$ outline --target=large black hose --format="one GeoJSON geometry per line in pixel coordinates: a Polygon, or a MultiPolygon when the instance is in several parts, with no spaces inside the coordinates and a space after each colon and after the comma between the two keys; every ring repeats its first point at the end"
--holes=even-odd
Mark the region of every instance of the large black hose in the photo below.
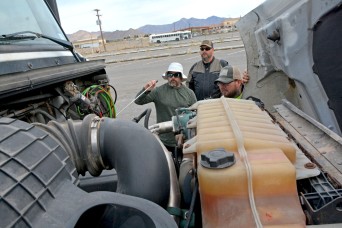
{"type": "Polygon", "coordinates": [[[101,155],[104,163],[109,165],[116,169],[118,176],[118,183],[117,192],[140,197],[154,202],[162,206],[166,206],[168,201],[170,188],[170,179],[167,161],[160,144],[148,130],[139,125],[129,121],[115,119],[104,118],[100,125],[99,131],[99,142],[101,155]]]}
{"type": "Polygon", "coordinates": [[[100,118],[94,115],[87,115],[83,121],[73,121],[69,120],[64,123],[59,123],[55,121],[51,121],[46,125],[36,124],[55,137],[61,142],[71,158],[75,166],[78,173],[82,175],[87,171],[94,176],[99,176],[104,169],[115,169],[118,177],[117,192],[146,199],[158,204],[163,207],[166,207],[169,199],[170,191],[170,175],[167,160],[162,147],[153,134],[148,130],[142,126],[131,121],[107,118],[100,118]]]}

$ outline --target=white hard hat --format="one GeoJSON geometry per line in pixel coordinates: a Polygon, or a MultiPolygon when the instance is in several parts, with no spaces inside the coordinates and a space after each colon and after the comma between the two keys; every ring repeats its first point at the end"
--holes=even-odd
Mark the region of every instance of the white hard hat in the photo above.
{"type": "Polygon", "coordinates": [[[182,75],[182,81],[186,81],[187,77],[183,72],[183,67],[180,63],[174,62],[170,64],[167,71],[162,76],[166,81],[167,79],[166,74],[171,71],[172,72],[180,72],[182,75]]]}

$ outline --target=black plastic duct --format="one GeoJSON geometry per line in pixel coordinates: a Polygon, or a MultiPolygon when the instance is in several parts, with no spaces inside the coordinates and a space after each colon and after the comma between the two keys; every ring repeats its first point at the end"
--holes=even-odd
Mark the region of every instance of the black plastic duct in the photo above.
{"type": "Polygon", "coordinates": [[[150,200],[166,208],[169,197],[170,185],[170,176],[167,161],[161,146],[152,134],[148,130],[137,124],[130,121],[117,120],[106,118],[101,123],[99,129],[100,133],[99,138],[99,146],[103,161],[107,164],[116,169],[118,177],[118,181],[117,192],[139,197],[150,200]]]}
{"type": "MultiPolygon", "coordinates": [[[[175,223],[169,214],[157,204],[141,198],[110,192],[99,192],[87,193],[77,187],[77,176],[76,169],[65,148],[72,148],[80,142],[68,141],[61,142],[59,139],[63,138],[67,135],[65,131],[52,130],[52,127],[46,127],[47,131],[27,123],[9,118],[0,118],[0,227],[176,227],[175,223]],[[65,142],[71,142],[68,146],[65,142]]],[[[111,121],[104,121],[107,125],[116,127],[124,133],[124,123],[115,124],[111,121]]],[[[104,136],[103,148],[111,149],[106,140],[112,135],[104,136]]],[[[101,134],[107,134],[116,133],[109,131],[106,127],[101,130],[101,134]]],[[[113,155],[124,157],[126,153],[120,154],[115,147],[113,155]]]]}
{"type": "Polygon", "coordinates": [[[48,125],[36,124],[58,139],[67,151],[76,167],[77,172],[83,176],[87,170],[92,176],[99,176],[104,169],[115,169],[118,177],[117,192],[129,195],[140,197],[156,203],[163,207],[167,207],[170,191],[170,176],[166,157],[160,144],[153,134],[142,126],[130,121],[124,120],[105,118],[100,118],[95,115],[87,115],[83,121],[74,121],[70,120],[64,123],[60,123],[55,121],[50,121],[48,125]]]}

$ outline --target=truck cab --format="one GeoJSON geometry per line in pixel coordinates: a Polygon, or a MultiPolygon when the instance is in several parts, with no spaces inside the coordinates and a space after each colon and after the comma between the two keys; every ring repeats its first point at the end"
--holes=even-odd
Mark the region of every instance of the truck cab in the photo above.
{"type": "Polygon", "coordinates": [[[92,61],[88,62],[78,54],[62,29],[60,25],[56,1],[48,1],[40,0],[36,1],[22,0],[6,1],[0,3],[0,82],[0,98],[1,102],[0,113],[1,117],[12,117],[22,119],[27,122],[38,122],[45,123],[51,120],[63,121],[69,118],[74,119],[82,119],[86,114],[94,113],[100,116],[115,116],[114,102],[111,95],[108,78],[106,74],[104,60],[92,61]]]}
{"type": "Polygon", "coordinates": [[[74,51],[71,43],[66,36],[48,5],[43,0],[35,1],[16,1],[2,1],[0,4],[1,9],[0,16],[2,22],[0,26],[1,34],[0,43],[1,63],[0,72],[1,75],[11,73],[23,72],[35,69],[43,68],[79,62],[81,61],[74,51]]]}

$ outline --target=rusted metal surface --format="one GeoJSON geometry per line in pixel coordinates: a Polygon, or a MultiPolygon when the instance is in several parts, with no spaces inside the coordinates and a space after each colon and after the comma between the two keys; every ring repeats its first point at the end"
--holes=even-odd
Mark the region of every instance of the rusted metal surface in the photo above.
{"type": "Polygon", "coordinates": [[[305,166],[305,168],[310,169],[316,168],[316,164],[314,163],[313,163],[309,162],[311,163],[307,163],[303,166],[305,166]]]}
{"type": "Polygon", "coordinates": [[[342,138],[298,109],[289,102],[284,99],[283,104],[274,106],[276,111],[277,112],[271,114],[282,127],[294,140],[307,156],[320,167],[323,172],[327,173],[328,177],[333,183],[335,187],[342,187],[342,138]]]}

